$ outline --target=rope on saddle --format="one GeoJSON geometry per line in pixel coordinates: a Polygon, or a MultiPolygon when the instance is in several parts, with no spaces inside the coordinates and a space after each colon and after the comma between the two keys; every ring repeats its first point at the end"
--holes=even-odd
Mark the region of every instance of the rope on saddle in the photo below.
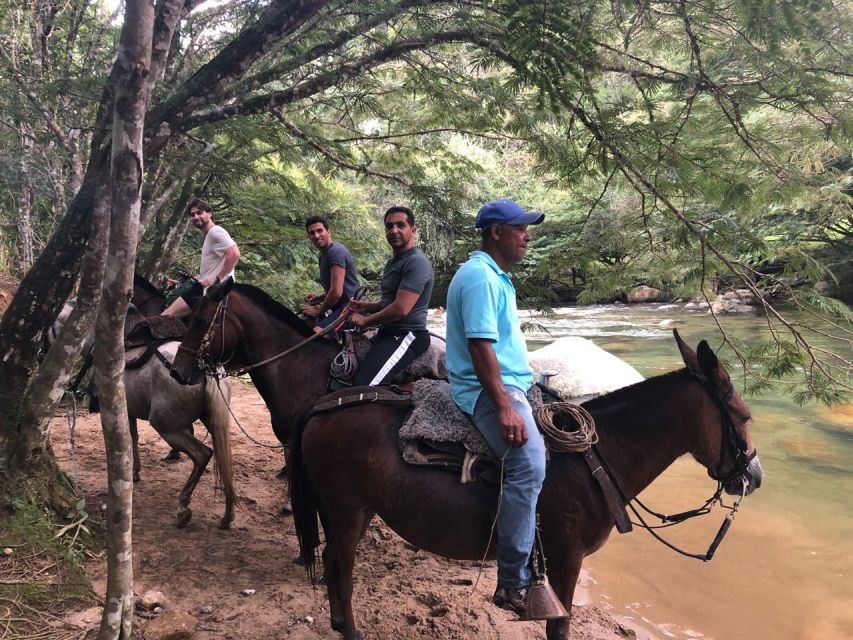
{"type": "Polygon", "coordinates": [[[567,452],[584,452],[599,441],[593,417],[583,407],[567,402],[555,402],[548,404],[544,404],[536,409],[536,421],[542,431],[548,438],[547,442],[550,449],[554,451],[567,452]]]}

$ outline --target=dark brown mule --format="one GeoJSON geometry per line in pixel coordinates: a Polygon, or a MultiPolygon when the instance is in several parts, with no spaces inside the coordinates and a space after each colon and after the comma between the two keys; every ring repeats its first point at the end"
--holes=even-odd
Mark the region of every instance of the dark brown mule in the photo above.
{"type": "MultiPolygon", "coordinates": [[[[184,383],[198,375],[198,351],[203,339],[208,338],[210,347],[204,357],[207,363],[226,363],[230,371],[244,368],[282,353],[316,335],[306,323],[261,290],[250,285],[236,284],[229,278],[224,283],[209,287],[195,309],[187,332],[172,366],[172,376],[184,383]],[[212,325],[217,309],[221,310],[219,319],[212,325]]],[[[270,411],[273,431],[283,446],[287,446],[292,428],[307,409],[325,392],[331,362],[338,350],[333,342],[319,337],[285,356],[248,372],[270,411]]]]}
{"type": "MultiPolygon", "coordinates": [[[[327,545],[323,553],[332,624],[348,640],[360,638],[354,622],[351,601],[356,547],[375,513],[398,533],[416,547],[451,558],[473,560],[483,558],[497,499],[496,488],[478,483],[461,485],[454,474],[406,465],[401,459],[396,434],[408,407],[392,404],[365,404],[312,416],[294,432],[291,456],[294,516],[303,557],[313,559],[317,540],[317,513],[322,512],[327,545]]],[[[599,452],[632,499],[682,454],[691,453],[730,494],[749,493],[761,484],[761,470],[745,424],[750,419],[747,406],[731,386],[729,375],[705,341],[699,344],[698,355],[676,337],[687,369],[649,379],[584,404],[595,419],[600,439],[599,452]]],[[[614,524],[598,486],[579,454],[553,454],[539,501],[541,532],[550,583],[569,612],[583,558],[603,546],[614,524]]],[[[569,638],[570,619],[547,622],[547,637],[552,640],[569,638]]]]}

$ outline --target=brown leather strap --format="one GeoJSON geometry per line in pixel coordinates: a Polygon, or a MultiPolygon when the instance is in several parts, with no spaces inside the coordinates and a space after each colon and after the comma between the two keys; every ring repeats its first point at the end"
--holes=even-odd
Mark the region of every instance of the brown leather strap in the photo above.
{"type": "Polygon", "coordinates": [[[350,406],[377,402],[384,403],[403,403],[411,405],[412,401],[411,394],[398,391],[388,387],[364,387],[360,392],[342,391],[332,394],[332,398],[318,403],[312,407],[312,413],[318,413],[327,412],[350,406]]]}
{"type": "Polygon", "coordinates": [[[625,504],[612,478],[606,469],[600,457],[594,447],[589,447],[582,455],[592,474],[602,490],[606,503],[614,519],[617,530],[621,533],[626,533],[632,531],[632,525],[625,508],[625,504]]]}

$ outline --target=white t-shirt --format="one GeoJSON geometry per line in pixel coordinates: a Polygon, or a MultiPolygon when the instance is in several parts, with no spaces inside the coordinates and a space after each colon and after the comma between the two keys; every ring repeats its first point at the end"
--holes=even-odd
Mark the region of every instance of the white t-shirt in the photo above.
{"type": "MultiPolygon", "coordinates": [[[[199,273],[199,280],[208,279],[212,282],[219,276],[224,262],[224,254],[230,247],[236,244],[227,231],[220,226],[214,225],[208,232],[205,237],[202,250],[199,273]]],[[[235,276],[233,270],[224,277],[235,276]]]]}

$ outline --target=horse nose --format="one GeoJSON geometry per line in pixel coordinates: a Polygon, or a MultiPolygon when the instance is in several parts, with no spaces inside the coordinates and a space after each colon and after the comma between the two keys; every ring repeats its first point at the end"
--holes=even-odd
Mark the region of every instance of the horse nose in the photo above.
{"type": "Polygon", "coordinates": [[[763,476],[763,470],[758,457],[757,456],[751,460],[747,468],[747,471],[751,478],[751,486],[753,491],[761,487],[763,476]]]}

